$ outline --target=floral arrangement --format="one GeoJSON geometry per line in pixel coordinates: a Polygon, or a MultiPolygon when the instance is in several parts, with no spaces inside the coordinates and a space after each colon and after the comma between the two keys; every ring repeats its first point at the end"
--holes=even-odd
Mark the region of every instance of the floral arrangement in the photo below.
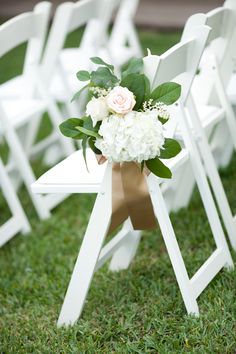
{"type": "Polygon", "coordinates": [[[182,149],[176,140],[164,137],[165,123],[171,118],[167,107],[177,101],[181,92],[181,86],[173,82],[164,83],[151,91],[149,79],[143,74],[143,59],[132,59],[122,74],[120,79],[115,75],[113,66],[108,64],[98,57],[94,57],[90,60],[97,65],[97,69],[91,72],[82,70],[77,73],[77,79],[88,83],[72,98],[77,99],[83,90],[87,89],[89,93],[89,98],[86,108],[85,117],[68,119],[60,125],[61,133],[70,138],[82,140],[82,145],[85,161],[87,144],[97,154],[101,155],[110,162],[118,163],[132,161],[137,162],[141,167],[141,171],[145,167],[157,176],[164,178],[171,178],[171,172],[160,159],[168,159],[177,155],[182,149]]]}

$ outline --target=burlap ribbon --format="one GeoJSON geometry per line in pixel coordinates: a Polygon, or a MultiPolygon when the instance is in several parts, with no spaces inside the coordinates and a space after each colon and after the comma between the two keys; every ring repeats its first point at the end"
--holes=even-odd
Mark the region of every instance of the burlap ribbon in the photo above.
{"type": "MultiPolygon", "coordinates": [[[[112,167],[112,213],[111,222],[109,230],[109,234],[111,232],[120,225],[129,217],[135,230],[148,230],[156,228],[157,225],[149,192],[144,172],[142,173],[138,164],[134,162],[124,162],[122,163],[114,163],[112,167]]],[[[99,163],[105,162],[105,158],[100,156],[98,159],[99,163]]]]}

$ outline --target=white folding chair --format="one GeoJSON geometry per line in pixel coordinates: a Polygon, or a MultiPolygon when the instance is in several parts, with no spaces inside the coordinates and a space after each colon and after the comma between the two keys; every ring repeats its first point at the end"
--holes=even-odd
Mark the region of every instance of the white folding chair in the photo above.
{"type": "MultiPolygon", "coordinates": [[[[183,39],[187,34],[187,32],[202,24],[206,24],[211,27],[211,31],[208,41],[208,46],[200,66],[200,73],[194,81],[193,90],[193,98],[190,94],[188,106],[190,120],[197,129],[202,131],[202,137],[198,140],[198,144],[204,164],[206,170],[209,177],[220,212],[232,246],[236,251],[236,217],[232,213],[221,181],[217,170],[217,166],[213,156],[221,155],[225,156],[224,151],[230,143],[230,135],[232,139],[234,147],[236,148],[236,120],[230,103],[226,94],[226,89],[232,70],[232,45],[235,41],[234,30],[236,23],[236,4],[230,0],[226,2],[224,6],[212,11],[205,15],[202,14],[194,15],[190,18],[183,34],[183,39]]],[[[189,202],[194,184],[194,177],[189,165],[186,164],[184,169],[180,173],[179,178],[184,186],[184,189],[178,189],[177,183],[171,186],[171,181],[167,187],[166,190],[170,197],[170,204],[172,204],[172,210],[185,206],[189,202]]],[[[176,136],[180,138],[181,133],[179,131],[176,136]]]]}
{"type": "Polygon", "coordinates": [[[43,43],[43,39],[46,33],[50,7],[49,3],[45,2],[37,5],[34,11],[20,15],[8,21],[0,26],[0,58],[8,52],[24,42],[28,43],[29,47],[26,54],[24,70],[23,74],[15,79],[15,83],[13,78],[9,83],[3,84],[3,90],[0,96],[0,122],[1,126],[0,133],[5,139],[8,145],[12,159],[8,169],[17,169],[26,186],[39,217],[43,219],[50,215],[50,210],[63,200],[64,196],[37,196],[32,193],[30,186],[35,180],[34,174],[29,162],[30,156],[42,151],[51,144],[56,142],[60,143],[61,150],[66,157],[74,151],[74,145],[62,137],[59,131],[58,126],[63,119],[61,113],[56,104],[51,98],[46,87],[42,82],[40,68],[38,64],[43,43]],[[39,120],[44,112],[48,112],[53,128],[52,134],[48,137],[36,144],[34,140],[38,126],[39,120]],[[19,88],[20,92],[14,96],[7,95],[7,90],[15,85],[19,88]],[[20,130],[23,131],[22,136],[18,134],[20,130]],[[26,129],[28,129],[32,132],[29,134],[26,129]],[[5,88],[5,95],[3,92],[5,88]]]}
{"type": "Polygon", "coordinates": [[[106,51],[104,57],[104,52],[100,53],[99,51],[104,44],[106,33],[113,11],[118,5],[120,0],[83,0],[74,3],[70,2],[66,2],[62,4],[57,8],[51,28],[42,61],[42,67],[44,82],[50,86],[50,92],[56,100],[65,104],[67,114],[74,115],[83,112],[83,97],[81,94],[81,99],[71,104],[71,99],[75,92],[82,88],[85,84],[77,80],[76,76],[76,72],[81,69],[91,69],[90,57],[101,55],[104,60],[108,59],[106,51]],[[82,27],[86,26],[79,48],[69,48],[63,49],[67,35],[76,30],[84,28],[82,27]]]}
{"type": "Polygon", "coordinates": [[[31,230],[29,223],[22,207],[13,187],[3,164],[0,158],[0,186],[3,194],[10,210],[12,215],[4,224],[0,226],[0,247],[4,245],[7,242],[13,237],[20,232],[26,234],[31,230]]]}
{"type": "Polygon", "coordinates": [[[120,4],[109,39],[108,46],[109,52],[111,56],[112,62],[115,66],[119,67],[128,61],[131,57],[142,57],[142,51],[138,36],[136,30],[134,23],[134,17],[140,0],[121,0],[120,4]]]}
{"type": "Polygon", "coordinates": [[[204,128],[208,134],[214,156],[218,165],[223,166],[227,165],[232,154],[232,148],[236,149],[236,125],[235,116],[231,105],[226,93],[234,67],[236,35],[236,3],[232,0],[226,0],[223,6],[204,14],[194,15],[189,21],[196,25],[200,23],[206,24],[212,28],[210,38],[202,60],[200,64],[200,72],[197,76],[193,88],[193,97],[197,104],[197,108],[204,128]]]}
{"type": "MultiPolygon", "coordinates": [[[[153,88],[166,81],[173,80],[182,84],[182,96],[177,105],[172,108],[171,121],[167,130],[167,137],[173,136],[177,122],[181,124],[183,132],[185,146],[179,155],[168,161],[168,166],[174,174],[188,158],[191,163],[217,248],[190,280],[178,245],[161,189],[162,180],[151,174],[147,179],[150,194],[153,206],[173,267],[187,311],[197,315],[199,311],[196,299],[219,271],[225,266],[233,267],[232,260],[228,248],[203,166],[199,156],[194,137],[189,126],[184,107],[202,53],[209,33],[209,27],[201,26],[184,41],[175,46],[160,57],[150,56],[144,58],[146,74],[149,78],[153,88]]],[[[110,164],[98,165],[92,152],[88,150],[89,173],[83,161],[82,153],[78,151],[50,170],[34,183],[32,188],[35,193],[88,193],[92,191],[98,193],[89,222],[75,266],[57,325],[67,325],[75,323],[81,313],[94,272],[102,266],[104,262],[112,257],[110,269],[115,270],[127,268],[134,255],[140,239],[140,231],[134,231],[129,219],[125,222],[121,231],[102,248],[105,237],[110,224],[112,210],[111,183],[111,171],[112,167],[110,164]],[[81,167],[79,171],[74,167],[79,163],[81,167]]]]}

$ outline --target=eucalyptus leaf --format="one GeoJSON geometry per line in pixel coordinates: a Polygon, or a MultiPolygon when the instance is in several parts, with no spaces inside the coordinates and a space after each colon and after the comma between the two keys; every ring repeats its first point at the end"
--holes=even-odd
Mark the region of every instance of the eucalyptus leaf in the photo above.
{"type": "Polygon", "coordinates": [[[144,75],[145,81],[145,99],[143,100],[148,100],[150,96],[150,82],[147,76],[144,75]]]}
{"type": "Polygon", "coordinates": [[[66,120],[60,124],[59,128],[62,134],[66,136],[74,139],[83,139],[84,135],[81,131],[80,133],[76,127],[81,126],[83,126],[84,121],[82,120],[84,119],[75,118],[71,118],[66,120]]]}
{"type": "Polygon", "coordinates": [[[166,82],[168,83],[164,83],[154,89],[155,90],[151,93],[150,98],[154,100],[154,102],[160,101],[167,105],[171,105],[172,104],[178,100],[181,94],[181,86],[178,84],[174,82],[166,82]]]}
{"type": "Polygon", "coordinates": [[[158,158],[154,158],[154,159],[147,160],[145,163],[148,169],[154,174],[158,177],[163,178],[171,178],[172,176],[172,174],[169,168],[162,163],[158,158]]]}
{"type": "Polygon", "coordinates": [[[94,63],[98,65],[103,65],[107,67],[111,70],[114,71],[114,66],[105,62],[104,60],[99,57],[93,57],[89,59],[94,63]]]}
{"type": "Polygon", "coordinates": [[[163,159],[167,159],[175,157],[176,155],[180,153],[181,149],[181,148],[180,144],[176,140],[168,138],[166,138],[165,141],[163,148],[162,150],[161,148],[160,158],[163,159]]]}
{"type": "Polygon", "coordinates": [[[144,101],[145,97],[146,82],[145,75],[141,74],[130,74],[127,76],[122,80],[120,85],[124,87],[126,87],[135,95],[136,103],[134,110],[136,110],[140,109],[144,101]]]}
{"type": "Polygon", "coordinates": [[[159,116],[158,115],[158,119],[162,124],[162,125],[166,124],[168,121],[168,119],[165,119],[159,116]]]}
{"type": "Polygon", "coordinates": [[[141,171],[142,173],[145,165],[145,161],[142,161],[140,167],[141,167],[141,171]]]}
{"type": "Polygon", "coordinates": [[[99,154],[99,155],[103,153],[95,146],[95,141],[97,140],[93,137],[90,137],[88,141],[90,147],[95,154],[99,154]]]}
{"type": "Polygon", "coordinates": [[[85,128],[80,126],[77,126],[76,129],[82,133],[88,136],[91,136],[96,138],[100,138],[100,135],[96,132],[85,128]]]}
{"type": "Polygon", "coordinates": [[[143,59],[141,58],[132,58],[129,62],[129,63],[126,69],[122,74],[122,78],[124,78],[130,74],[134,73],[139,74],[143,71],[143,59]]]}
{"type": "Polygon", "coordinates": [[[78,79],[78,80],[83,81],[89,81],[90,79],[90,74],[89,72],[85,70],[80,70],[82,71],[78,71],[76,75],[78,79]]]}
{"type": "Polygon", "coordinates": [[[82,143],[82,147],[83,155],[86,167],[88,172],[89,172],[88,170],[87,161],[86,154],[87,142],[88,138],[87,136],[83,138],[82,143]]]}
{"type": "Polygon", "coordinates": [[[97,70],[92,72],[91,75],[91,83],[95,86],[96,86],[107,89],[111,87],[114,87],[119,81],[117,77],[106,67],[99,67],[97,70]]]}

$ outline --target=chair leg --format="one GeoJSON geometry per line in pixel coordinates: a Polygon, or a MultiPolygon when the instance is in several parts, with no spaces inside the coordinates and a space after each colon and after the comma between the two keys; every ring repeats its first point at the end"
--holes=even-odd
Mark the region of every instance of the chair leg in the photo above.
{"type": "Polygon", "coordinates": [[[13,188],[7,175],[1,160],[0,161],[0,168],[1,184],[3,193],[7,201],[9,207],[13,215],[19,217],[19,221],[22,225],[19,225],[19,230],[21,227],[22,232],[25,234],[29,233],[31,229],[30,225],[22,207],[18,198],[13,188]]]}
{"type": "Polygon", "coordinates": [[[50,216],[50,212],[48,208],[47,209],[44,202],[43,204],[43,197],[39,195],[34,194],[31,190],[31,184],[35,181],[35,177],[26,157],[25,153],[21,145],[15,132],[11,129],[5,132],[5,136],[12,155],[15,161],[17,167],[21,173],[21,176],[24,182],[33,203],[36,210],[38,214],[41,219],[45,219],[50,216]]]}
{"type": "Polygon", "coordinates": [[[129,219],[124,223],[124,224],[123,228],[129,230],[129,235],[126,240],[122,245],[113,255],[109,268],[112,271],[117,271],[125,269],[127,269],[132,261],[137,251],[141,237],[141,231],[134,231],[132,227],[132,225],[129,219]]]}
{"type": "Polygon", "coordinates": [[[159,223],[160,227],[164,240],[175,274],[188,314],[189,313],[197,315],[199,314],[198,304],[192,292],[188,275],[179,247],[166,206],[160,187],[155,178],[151,178],[154,176],[150,176],[148,180],[149,189],[151,198],[153,205],[154,211],[159,223]]]}
{"type": "Polygon", "coordinates": [[[195,181],[191,166],[188,160],[182,167],[181,170],[176,171],[171,181],[166,182],[165,181],[161,187],[166,204],[169,212],[177,212],[179,209],[187,207],[190,201],[193,191],[195,185],[195,181]]]}
{"type": "Polygon", "coordinates": [[[212,151],[216,164],[218,168],[222,168],[227,167],[232,157],[233,152],[234,148],[227,125],[225,125],[225,120],[224,120],[220,123],[219,123],[210,142],[211,151],[212,151]]]}
{"type": "MultiPolygon", "coordinates": [[[[194,102],[191,102],[192,108],[192,119],[195,127],[201,134],[201,139],[198,140],[198,145],[205,168],[205,170],[208,176],[222,217],[232,246],[236,251],[236,224],[231,211],[229,205],[221,180],[209,145],[203,128],[199,120],[194,102]]],[[[214,202],[206,178],[200,169],[196,160],[192,165],[194,169],[198,169],[195,175],[198,182],[199,189],[212,230],[215,241],[218,247],[223,247],[228,255],[230,266],[232,261],[226,242],[214,202]]]]}
{"type": "Polygon", "coordinates": [[[82,311],[87,294],[95,269],[102,246],[110,223],[111,215],[111,170],[108,165],[108,169],[105,175],[101,190],[105,192],[100,192],[97,197],[95,203],[87,228],[80,250],[72,275],[60,314],[58,321],[58,326],[74,324],[78,319],[82,311]]]}
{"type": "Polygon", "coordinates": [[[223,81],[220,75],[220,71],[217,63],[215,63],[216,68],[215,72],[215,76],[216,86],[220,102],[226,113],[226,120],[229,130],[234,148],[235,152],[236,150],[236,120],[233,108],[230,102],[225,89],[224,86],[223,81]]]}

